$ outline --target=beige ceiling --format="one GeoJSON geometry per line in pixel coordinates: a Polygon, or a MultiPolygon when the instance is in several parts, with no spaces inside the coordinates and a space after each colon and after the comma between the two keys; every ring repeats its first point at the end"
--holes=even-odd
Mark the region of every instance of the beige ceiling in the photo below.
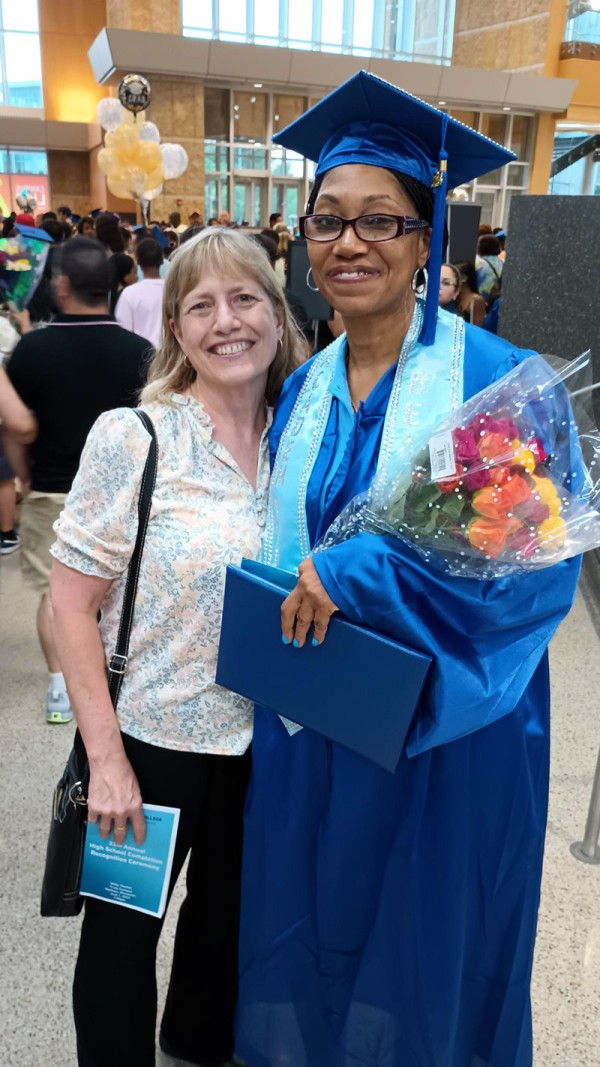
{"type": "Polygon", "coordinates": [[[299,92],[314,96],[323,95],[360,69],[366,69],[435,104],[443,100],[448,106],[560,113],[566,110],[578,82],[573,80],[491,70],[413,63],[346,55],[202,40],[173,35],[105,28],[97,37],[88,53],[94,74],[99,83],[114,82],[127,71],[139,71],[145,74],[192,76],[216,84],[235,84],[241,87],[260,81],[267,90],[299,92]]]}

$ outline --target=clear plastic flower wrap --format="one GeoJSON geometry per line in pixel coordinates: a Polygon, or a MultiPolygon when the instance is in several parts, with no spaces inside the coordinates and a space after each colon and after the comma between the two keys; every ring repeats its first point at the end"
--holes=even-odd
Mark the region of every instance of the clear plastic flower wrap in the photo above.
{"type": "Polygon", "coordinates": [[[49,242],[33,237],[30,229],[28,234],[19,232],[14,237],[0,238],[0,297],[20,312],[24,309],[33,295],[41,279],[49,249],[49,242]]]}
{"type": "Polygon", "coordinates": [[[600,545],[600,435],[594,415],[594,389],[589,352],[570,362],[533,355],[450,414],[428,433],[410,455],[399,455],[378,472],[370,488],[350,501],[314,549],[320,551],[362,532],[400,537],[433,567],[455,576],[489,579],[545,567],[600,545]]]}

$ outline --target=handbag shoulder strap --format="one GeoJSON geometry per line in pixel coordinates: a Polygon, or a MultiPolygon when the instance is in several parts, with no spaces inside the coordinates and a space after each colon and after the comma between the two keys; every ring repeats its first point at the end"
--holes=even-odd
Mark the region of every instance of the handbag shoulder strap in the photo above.
{"type": "Polygon", "coordinates": [[[150,513],[157,472],[158,450],[156,434],[152,420],[145,412],[135,408],[135,413],[141,421],[150,435],[151,441],[142,477],[138,505],[138,530],[135,544],[128,571],[118,634],[115,650],[110,658],[108,669],[109,679],[109,690],[114,709],[116,707],[123,678],[127,666],[129,643],[133,619],[133,613],[142,555],[150,513]]]}

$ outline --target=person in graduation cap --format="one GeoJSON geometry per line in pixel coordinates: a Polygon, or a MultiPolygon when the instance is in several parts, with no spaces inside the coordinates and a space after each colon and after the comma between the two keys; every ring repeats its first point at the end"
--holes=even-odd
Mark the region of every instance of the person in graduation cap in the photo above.
{"type": "MultiPolygon", "coordinates": [[[[343,319],[346,333],[287,379],[271,430],[273,473],[263,561],[299,573],[298,583],[282,608],[282,635],[291,656],[301,656],[304,643],[322,644],[334,611],[434,657],[403,756],[394,774],[307,729],[296,730],[267,709],[256,709],[252,782],[247,806],[237,1050],[254,1067],[530,1067],[533,1058],[529,986],[538,907],[548,792],[549,724],[548,642],[573,601],[580,564],[574,559],[516,578],[481,581],[438,574],[400,540],[364,533],[311,556],[311,549],[351,498],[366,489],[388,455],[411,449],[412,439],[529,355],[437,308],[447,190],[507,163],[512,154],[420,100],[362,71],[275,137],[276,142],[317,161],[316,180],[300,229],[307,243],[314,282],[343,319]]],[[[373,703],[364,716],[376,715],[378,702],[400,699],[372,678],[373,703]]]]}

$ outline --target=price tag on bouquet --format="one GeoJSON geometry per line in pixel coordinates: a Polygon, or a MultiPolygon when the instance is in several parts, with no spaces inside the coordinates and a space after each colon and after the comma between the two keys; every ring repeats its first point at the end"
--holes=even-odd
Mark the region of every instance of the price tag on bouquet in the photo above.
{"type": "Polygon", "coordinates": [[[450,430],[437,434],[430,439],[429,444],[431,475],[431,481],[434,482],[456,475],[456,467],[452,431],[450,430]]]}

